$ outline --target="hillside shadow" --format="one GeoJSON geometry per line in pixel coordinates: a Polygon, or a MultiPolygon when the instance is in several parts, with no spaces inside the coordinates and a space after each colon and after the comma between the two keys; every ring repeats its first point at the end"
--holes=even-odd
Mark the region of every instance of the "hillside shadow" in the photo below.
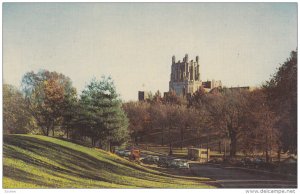
{"type": "MultiPolygon", "coordinates": [[[[50,184],[42,181],[43,179],[43,177],[35,175],[36,174],[29,173],[23,170],[10,167],[11,166],[4,166],[3,171],[3,176],[4,176],[8,178],[12,179],[16,181],[19,181],[31,184],[40,185],[42,185],[48,187],[55,187],[55,185],[54,184],[50,184]]],[[[22,189],[27,189],[25,188],[19,188],[22,189]]]]}
{"type": "MultiPolygon", "coordinates": [[[[60,145],[47,141],[32,137],[20,136],[5,136],[4,141],[5,144],[3,148],[3,156],[17,159],[23,161],[28,164],[41,168],[48,173],[52,174],[55,176],[59,176],[59,173],[62,173],[78,177],[85,179],[89,179],[112,183],[113,182],[118,184],[129,185],[119,180],[112,180],[111,177],[103,176],[104,173],[112,173],[116,174],[120,176],[127,176],[136,178],[137,172],[132,172],[117,165],[95,158],[88,154],[60,145]],[[53,164],[51,164],[35,157],[32,157],[20,152],[12,147],[7,146],[10,145],[19,147],[39,156],[47,158],[51,161],[56,162],[53,164]]],[[[17,172],[16,176],[10,174],[9,177],[14,179],[23,180],[24,177],[19,176],[17,172]]],[[[141,177],[141,172],[139,171],[140,178],[147,179],[147,177],[141,177]]],[[[129,165],[127,168],[133,168],[134,166],[129,165]]],[[[6,173],[4,176],[8,176],[6,173]]],[[[135,169],[142,170],[137,168],[135,169]]],[[[117,161],[111,160],[115,162],[117,161]]],[[[66,179],[68,178],[62,177],[66,179]]]]}

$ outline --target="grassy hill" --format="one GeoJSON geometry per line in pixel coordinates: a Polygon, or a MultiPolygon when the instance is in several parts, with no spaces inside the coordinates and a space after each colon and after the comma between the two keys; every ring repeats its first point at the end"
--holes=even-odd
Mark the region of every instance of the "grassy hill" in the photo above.
{"type": "Polygon", "coordinates": [[[98,149],[86,147],[66,141],[49,137],[33,135],[5,135],[3,149],[3,187],[6,188],[138,188],[205,188],[212,187],[200,182],[206,179],[173,176],[148,169],[119,157],[113,154],[98,149]]]}

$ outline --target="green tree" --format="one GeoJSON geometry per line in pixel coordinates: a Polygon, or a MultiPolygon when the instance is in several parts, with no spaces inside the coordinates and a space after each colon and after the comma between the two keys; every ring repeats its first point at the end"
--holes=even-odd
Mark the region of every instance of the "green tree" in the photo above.
{"type": "Polygon", "coordinates": [[[25,94],[25,98],[28,109],[37,122],[37,124],[41,127],[43,134],[48,136],[50,131],[52,130],[52,135],[54,136],[55,127],[61,124],[63,119],[62,115],[65,110],[68,103],[67,101],[72,98],[76,97],[76,90],[72,86],[71,80],[67,77],[62,74],[55,72],[50,72],[46,70],[42,70],[36,73],[32,72],[27,73],[23,76],[22,83],[22,87],[25,94]]]}
{"type": "Polygon", "coordinates": [[[297,153],[297,50],[291,52],[290,57],[280,66],[278,70],[269,81],[268,80],[264,86],[267,93],[269,102],[270,102],[272,110],[276,112],[279,117],[277,124],[276,124],[279,129],[280,134],[281,148],[284,152],[297,153]]]}
{"type": "Polygon", "coordinates": [[[29,132],[30,129],[31,117],[26,107],[25,100],[21,92],[15,87],[11,85],[7,84],[3,84],[3,129],[5,134],[16,133],[25,133],[29,132]]]}
{"type": "Polygon", "coordinates": [[[114,145],[119,145],[127,141],[128,137],[128,119],[121,106],[122,106],[121,100],[120,100],[116,91],[114,83],[110,77],[107,78],[103,77],[100,81],[93,79],[89,85],[83,90],[80,101],[79,101],[81,108],[81,113],[79,123],[80,126],[85,128],[86,135],[90,137],[94,146],[98,140],[102,146],[106,146],[110,149],[114,145]]]}
{"type": "Polygon", "coordinates": [[[66,137],[69,138],[73,131],[75,119],[78,113],[77,111],[79,110],[78,101],[75,90],[71,91],[71,93],[75,93],[74,94],[66,96],[66,97],[63,104],[62,105],[64,111],[62,113],[62,128],[65,133],[66,137]]]}

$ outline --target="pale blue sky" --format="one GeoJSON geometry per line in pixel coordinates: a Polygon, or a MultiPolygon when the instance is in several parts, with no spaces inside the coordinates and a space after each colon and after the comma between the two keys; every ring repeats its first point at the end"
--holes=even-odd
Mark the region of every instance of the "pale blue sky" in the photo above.
{"type": "Polygon", "coordinates": [[[213,79],[221,80],[224,86],[258,86],[264,81],[269,79],[279,65],[285,61],[291,50],[295,50],[297,46],[297,3],[291,3],[3,3],[3,74],[4,82],[19,86],[23,75],[28,71],[43,69],[60,72],[71,78],[79,93],[92,78],[104,75],[111,75],[123,100],[137,100],[137,90],[168,91],[172,55],[176,55],[176,60],[181,60],[187,52],[192,60],[198,54],[201,66],[201,80],[213,79]]]}

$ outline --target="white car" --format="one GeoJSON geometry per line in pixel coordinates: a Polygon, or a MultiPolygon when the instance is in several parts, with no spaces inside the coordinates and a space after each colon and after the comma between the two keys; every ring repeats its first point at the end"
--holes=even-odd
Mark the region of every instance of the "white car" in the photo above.
{"type": "Polygon", "coordinates": [[[188,164],[187,160],[179,159],[173,159],[170,164],[170,167],[175,168],[189,168],[189,164],[188,164]]]}
{"type": "Polygon", "coordinates": [[[131,155],[131,151],[129,150],[125,150],[124,152],[124,156],[127,157],[129,157],[131,155]]]}

